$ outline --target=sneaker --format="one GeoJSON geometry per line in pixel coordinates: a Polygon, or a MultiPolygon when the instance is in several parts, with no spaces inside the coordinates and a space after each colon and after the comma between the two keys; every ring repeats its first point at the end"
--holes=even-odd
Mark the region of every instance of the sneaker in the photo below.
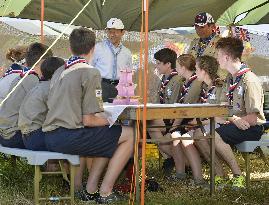
{"type": "Polygon", "coordinates": [[[189,175],[191,177],[193,175],[192,170],[190,166],[185,166],[185,171],[188,177],[189,175]]]}
{"type": "Polygon", "coordinates": [[[235,189],[240,189],[245,188],[245,177],[241,175],[239,176],[237,176],[232,179],[232,188],[235,189]]]}
{"type": "Polygon", "coordinates": [[[124,197],[115,192],[112,192],[111,194],[107,196],[103,196],[99,195],[95,200],[97,204],[107,204],[112,203],[117,201],[121,201],[125,199],[124,197]]]}
{"type": "Polygon", "coordinates": [[[185,173],[176,173],[175,175],[167,176],[166,178],[170,181],[182,181],[186,179],[187,178],[187,174],[185,173]]]}
{"type": "Polygon", "coordinates": [[[210,189],[210,186],[206,180],[202,179],[194,179],[194,185],[204,189],[210,189]]]}
{"type": "Polygon", "coordinates": [[[168,158],[164,160],[163,163],[162,168],[165,176],[170,176],[173,170],[175,165],[174,160],[173,158],[168,158]]]}
{"type": "Polygon", "coordinates": [[[223,189],[227,184],[227,182],[223,177],[219,176],[215,176],[214,180],[215,182],[215,188],[219,190],[223,189]]]}
{"type": "Polygon", "coordinates": [[[93,201],[97,199],[100,195],[98,191],[97,191],[94,193],[88,193],[87,190],[79,190],[81,191],[76,191],[75,193],[75,197],[83,201],[93,201]]]}

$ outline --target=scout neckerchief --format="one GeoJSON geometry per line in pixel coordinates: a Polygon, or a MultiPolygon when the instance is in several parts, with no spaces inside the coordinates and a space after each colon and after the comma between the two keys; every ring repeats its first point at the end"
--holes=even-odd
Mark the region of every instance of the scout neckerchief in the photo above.
{"type": "MultiPolygon", "coordinates": [[[[16,73],[20,75],[20,76],[22,79],[25,75],[30,69],[30,68],[14,63],[15,64],[12,64],[8,70],[7,70],[3,76],[4,77],[8,76],[8,75],[16,73]]],[[[29,74],[30,76],[30,74],[34,74],[34,75],[38,76],[36,72],[33,70],[31,70],[29,74]]]]}
{"type": "Polygon", "coordinates": [[[242,64],[239,71],[237,72],[235,81],[233,84],[233,78],[230,79],[229,90],[227,94],[226,95],[228,99],[230,105],[232,104],[233,98],[233,93],[238,84],[244,75],[246,73],[250,71],[250,67],[249,69],[245,64],[242,64]]]}
{"type": "Polygon", "coordinates": [[[78,63],[83,63],[88,64],[87,60],[79,56],[71,56],[65,63],[65,69],[67,69],[72,66],[78,63]]]}
{"type": "Polygon", "coordinates": [[[206,103],[208,98],[213,92],[216,86],[216,81],[220,80],[217,78],[215,81],[214,80],[210,89],[206,89],[208,90],[207,92],[206,90],[204,87],[203,85],[202,88],[200,95],[200,102],[202,103],[206,103]]]}
{"type": "Polygon", "coordinates": [[[184,101],[185,96],[187,95],[190,88],[193,82],[193,81],[197,79],[197,77],[196,73],[193,73],[189,79],[187,80],[186,81],[183,86],[181,92],[181,96],[180,94],[181,98],[179,99],[179,103],[183,103],[184,101]]]}
{"type": "MultiPolygon", "coordinates": [[[[218,77],[217,80],[216,78],[214,82],[213,80],[212,87],[211,85],[210,89],[206,89],[204,88],[205,83],[203,83],[202,88],[200,95],[200,103],[206,103],[209,97],[213,92],[216,87],[216,81],[220,80],[219,79],[218,77]]],[[[207,118],[202,119],[198,118],[196,118],[197,123],[200,128],[201,129],[203,134],[205,135],[206,133],[204,126],[202,124],[202,120],[206,120],[207,118]]]]}
{"type": "Polygon", "coordinates": [[[199,42],[198,43],[197,57],[202,56],[202,55],[207,47],[211,40],[215,37],[216,33],[212,33],[209,37],[205,38],[200,38],[199,42]]]}
{"type": "Polygon", "coordinates": [[[164,104],[164,95],[165,89],[170,80],[176,75],[178,75],[178,73],[174,68],[172,71],[167,78],[168,79],[165,79],[165,75],[163,75],[161,85],[159,92],[160,102],[162,104],[164,104]]]}
{"type": "Polygon", "coordinates": [[[123,46],[121,43],[116,49],[115,51],[114,46],[108,39],[105,41],[110,50],[113,55],[113,65],[112,76],[112,80],[116,80],[117,78],[117,57],[120,52],[121,52],[123,46]]]}

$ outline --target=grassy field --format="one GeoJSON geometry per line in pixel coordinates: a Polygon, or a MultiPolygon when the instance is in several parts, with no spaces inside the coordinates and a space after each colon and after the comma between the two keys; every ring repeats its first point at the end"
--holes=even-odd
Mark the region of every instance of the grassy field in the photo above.
{"type": "MultiPolygon", "coordinates": [[[[248,205],[269,205],[269,182],[251,182],[251,190],[241,190],[235,191],[228,187],[221,191],[217,191],[213,197],[210,197],[209,190],[200,188],[194,186],[191,179],[182,182],[168,181],[159,170],[157,161],[150,160],[147,164],[148,176],[153,177],[158,181],[163,190],[163,191],[145,193],[146,205],[196,205],[213,205],[237,205],[241,204],[248,205]]],[[[0,155],[0,205],[33,205],[33,177],[34,171],[33,167],[29,166],[23,161],[17,161],[16,165],[11,159],[0,155]]],[[[51,194],[56,195],[65,190],[62,180],[60,178],[52,177],[51,178],[42,180],[42,186],[43,194],[48,196],[51,194]]],[[[269,170],[261,159],[254,159],[251,166],[253,170],[252,177],[257,178],[269,176],[269,170]]],[[[243,166],[243,161],[240,155],[238,153],[237,156],[242,168],[243,166]]],[[[76,205],[91,204],[96,204],[94,203],[87,203],[76,201],[76,205]]],[[[204,165],[205,177],[207,177],[208,168],[204,165]]],[[[117,204],[127,205],[129,200],[127,200],[117,204]]],[[[63,202],[61,203],[46,203],[49,204],[68,204],[63,202]]],[[[251,156],[254,158],[255,155],[251,156]]]]}

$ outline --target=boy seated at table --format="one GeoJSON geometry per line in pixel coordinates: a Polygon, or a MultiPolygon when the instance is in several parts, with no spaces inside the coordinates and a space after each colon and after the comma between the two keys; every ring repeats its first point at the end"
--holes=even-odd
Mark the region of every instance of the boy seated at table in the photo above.
{"type": "MultiPolygon", "coordinates": [[[[39,77],[41,77],[40,66],[44,59],[53,55],[50,49],[42,58],[42,59],[34,68],[29,74],[17,87],[13,93],[9,96],[5,102],[2,102],[0,109],[0,144],[7,147],[16,148],[25,148],[23,141],[21,132],[18,126],[19,109],[24,98],[27,94],[39,81],[39,77]]],[[[30,69],[39,59],[46,51],[49,48],[45,45],[40,43],[33,43],[28,47],[25,58],[27,67],[23,67],[15,71],[21,74],[14,79],[10,83],[9,93],[25,75],[30,69]]],[[[9,81],[8,75],[10,75],[14,72],[11,72],[0,80],[2,81],[9,81]]]]}
{"type": "Polygon", "coordinates": [[[240,39],[229,37],[225,38],[222,38],[218,41],[216,46],[217,50],[217,58],[221,68],[226,70],[231,74],[229,79],[227,81],[226,90],[225,88],[228,103],[233,107],[233,116],[223,120],[224,124],[216,129],[216,146],[222,147],[223,152],[221,152],[221,156],[229,161],[229,164],[233,171],[234,176],[233,181],[233,187],[238,188],[245,188],[245,179],[242,174],[235,157],[231,149],[230,145],[235,145],[245,141],[256,141],[260,140],[264,129],[262,125],[265,123],[265,118],[263,110],[264,93],[260,81],[247,65],[241,62],[241,59],[244,48],[243,43],[240,39]]]}
{"type": "Polygon", "coordinates": [[[98,203],[107,203],[119,200],[121,197],[112,191],[115,182],[131,155],[133,151],[134,136],[131,127],[120,126],[116,125],[109,127],[109,122],[102,116],[103,106],[101,87],[101,77],[99,71],[88,64],[93,54],[95,43],[95,34],[87,28],[80,28],[74,29],[70,35],[69,40],[71,51],[73,55],[65,64],[65,67],[56,71],[51,81],[50,92],[47,103],[48,107],[48,112],[44,123],[41,129],[45,132],[45,140],[48,150],[58,152],[83,156],[88,158],[92,158],[92,162],[86,187],[81,194],[83,200],[94,200],[98,203]],[[98,189],[99,181],[105,168],[106,170],[103,181],[98,189]]]}
{"type": "Polygon", "coordinates": [[[49,57],[43,61],[40,67],[42,76],[38,84],[33,88],[30,91],[25,97],[22,103],[19,111],[18,126],[23,136],[23,141],[26,148],[31,150],[38,151],[46,151],[47,149],[45,143],[45,133],[42,132],[42,124],[44,123],[46,115],[48,110],[47,105],[47,101],[49,92],[50,84],[50,80],[52,77],[53,73],[65,63],[63,59],[56,57],[49,57]]]}
{"type": "MultiPolygon", "coordinates": [[[[179,97],[180,91],[182,88],[182,79],[178,74],[176,70],[176,62],[177,56],[176,52],[168,48],[164,48],[154,53],[154,57],[156,61],[156,68],[162,76],[158,86],[158,94],[156,97],[155,103],[166,104],[172,104],[177,102],[179,97]]],[[[155,120],[150,122],[148,126],[163,126],[163,128],[147,128],[150,137],[154,139],[163,138],[166,130],[165,126],[169,126],[172,121],[165,119],[163,120],[155,120]]],[[[182,161],[178,160],[176,156],[180,153],[172,153],[172,142],[169,143],[160,143],[159,146],[160,151],[164,153],[170,157],[172,157],[175,163],[176,171],[178,173],[182,173],[181,166],[182,161]]],[[[185,165],[184,168],[185,170],[185,165]]]]}

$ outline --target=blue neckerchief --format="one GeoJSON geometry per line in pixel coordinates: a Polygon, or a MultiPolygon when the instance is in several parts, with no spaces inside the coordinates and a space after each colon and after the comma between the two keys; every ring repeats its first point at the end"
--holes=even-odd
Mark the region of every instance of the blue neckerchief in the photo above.
{"type": "Polygon", "coordinates": [[[78,63],[84,63],[88,64],[88,63],[86,59],[79,56],[71,56],[65,63],[65,69],[67,69],[72,66],[78,63]]]}
{"type": "MultiPolygon", "coordinates": [[[[11,74],[16,73],[20,74],[20,76],[22,79],[25,75],[30,69],[30,68],[16,64],[15,63],[10,66],[10,67],[5,73],[3,77],[4,77],[11,74]]],[[[36,75],[38,78],[38,74],[33,70],[31,70],[29,74],[29,75],[32,74],[36,75]]]]}
{"type": "Polygon", "coordinates": [[[214,88],[215,90],[216,84],[215,82],[217,81],[214,81],[211,87],[209,88],[211,89],[206,89],[209,91],[205,91],[207,90],[203,87],[205,86],[202,86],[202,89],[200,93],[200,102],[202,103],[206,103],[208,98],[213,92],[214,88]]]}
{"type": "Polygon", "coordinates": [[[189,79],[188,78],[188,82],[186,78],[186,81],[183,85],[181,90],[180,93],[181,98],[179,99],[179,103],[183,103],[184,101],[185,96],[188,94],[189,88],[190,88],[192,83],[193,83],[193,81],[197,79],[197,77],[196,73],[193,73],[189,79]]]}
{"type": "Polygon", "coordinates": [[[215,37],[216,33],[212,33],[209,37],[205,38],[200,38],[198,45],[197,56],[201,56],[212,39],[215,37]]]}
{"type": "Polygon", "coordinates": [[[244,75],[246,73],[250,71],[251,70],[247,67],[248,66],[242,63],[240,69],[237,74],[236,77],[235,81],[233,83],[233,78],[230,78],[230,82],[229,89],[228,93],[226,95],[228,99],[230,105],[232,104],[233,100],[233,93],[238,84],[244,75]]]}
{"type": "Polygon", "coordinates": [[[104,41],[106,42],[104,43],[106,43],[110,50],[113,55],[113,67],[112,76],[112,80],[116,80],[117,76],[117,57],[119,53],[120,53],[123,46],[122,44],[119,45],[118,50],[115,54],[115,52],[113,48],[114,46],[108,39],[104,41]]]}
{"type": "Polygon", "coordinates": [[[15,63],[13,63],[10,67],[5,73],[3,76],[4,77],[11,74],[15,73],[19,73],[20,74],[23,70],[23,66],[19,65],[15,63]]]}
{"type": "Polygon", "coordinates": [[[164,102],[164,93],[166,86],[172,78],[176,75],[178,75],[178,72],[174,69],[173,69],[169,76],[166,78],[165,74],[162,78],[161,86],[159,91],[160,103],[163,104],[164,104],[165,100],[164,102]]]}

